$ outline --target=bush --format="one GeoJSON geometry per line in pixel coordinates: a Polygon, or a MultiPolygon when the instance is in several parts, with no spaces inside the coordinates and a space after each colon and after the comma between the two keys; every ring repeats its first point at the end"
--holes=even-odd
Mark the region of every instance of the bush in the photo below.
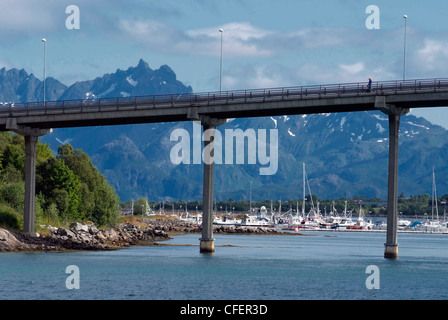
{"type": "Polygon", "coordinates": [[[7,203],[16,210],[21,211],[23,210],[24,204],[25,186],[24,182],[11,182],[13,183],[8,183],[0,185],[0,197],[7,203]]]}
{"type": "Polygon", "coordinates": [[[0,210],[0,225],[6,227],[4,228],[20,229],[21,223],[21,219],[17,213],[12,209],[7,207],[1,207],[0,210]]]}

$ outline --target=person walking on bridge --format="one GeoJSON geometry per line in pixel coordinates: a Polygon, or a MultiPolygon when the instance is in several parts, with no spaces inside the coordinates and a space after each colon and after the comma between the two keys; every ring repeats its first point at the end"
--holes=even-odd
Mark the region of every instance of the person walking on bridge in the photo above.
{"type": "Polygon", "coordinates": [[[372,86],[372,80],[373,79],[369,78],[367,89],[367,92],[371,92],[372,86]]]}

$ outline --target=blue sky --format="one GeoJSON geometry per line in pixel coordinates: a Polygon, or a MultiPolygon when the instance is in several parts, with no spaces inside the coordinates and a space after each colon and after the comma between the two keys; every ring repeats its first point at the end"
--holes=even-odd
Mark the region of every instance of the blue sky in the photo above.
{"type": "MultiPolygon", "coordinates": [[[[43,74],[43,38],[47,38],[47,74],[69,85],[77,81],[90,79],[133,66],[142,58],[155,70],[165,63],[176,72],[178,79],[198,92],[219,90],[220,36],[218,29],[223,28],[223,90],[364,81],[371,77],[375,80],[390,80],[401,79],[403,74],[404,14],[408,15],[407,28],[406,79],[448,77],[448,26],[445,15],[448,11],[448,1],[442,0],[323,0],[317,1],[273,0],[125,0],[0,0],[0,67],[25,69],[42,80],[43,74]],[[77,5],[80,11],[80,29],[66,29],[66,19],[70,16],[65,12],[68,5],[77,5]],[[367,29],[366,20],[371,15],[365,11],[370,4],[379,7],[379,29],[367,29]]],[[[439,108],[428,110],[413,110],[412,113],[448,128],[448,109],[439,108]]]]}

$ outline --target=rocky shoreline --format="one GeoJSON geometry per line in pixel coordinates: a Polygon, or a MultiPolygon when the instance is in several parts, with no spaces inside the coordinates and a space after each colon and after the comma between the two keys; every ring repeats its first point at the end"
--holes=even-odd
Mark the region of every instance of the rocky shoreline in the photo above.
{"type": "Polygon", "coordinates": [[[64,251],[77,250],[112,250],[132,246],[143,245],[148,246],[153,245],[157,241],[161,241],[171,239],[169,235],[163,231],[149,227],[144,229],[137,225],[129,223],[120,224],[117,228],[110,228],[103,230],[99,230],[95,225],[91,224],[72,223],[69,228],[57,228],[50,226],[45,226],[50,232],[50,236],[45,236],[39,235],[35,237],[13,232],[0,228],[0,252],[64,251]]]}
{"type": "MultiPolygon", "coordinates": [[[[136,223],[122,223],[116,228],[108,228],[101,231],[93,224],[72,223],[69,228],[56,227],[50,226],[41,226],[48,230],[50,235],[46,236],[40,235],[34,237],[0,228],[0,252],[40,252],[53,251],[57,252],[75,250],[113,250],[126,247],[135,246],[146,246],[157,245],[157,242],[171,239],[170,234],[199,233],[203,230],[194,223],[188,221],[169,219],[151,219],[144,218],[137,219],[136,223]]],[[[218,234],[280,234],[280,231],[270,228],[258,228],[227,226],[214,226],[214,232],[218,234]]]]}

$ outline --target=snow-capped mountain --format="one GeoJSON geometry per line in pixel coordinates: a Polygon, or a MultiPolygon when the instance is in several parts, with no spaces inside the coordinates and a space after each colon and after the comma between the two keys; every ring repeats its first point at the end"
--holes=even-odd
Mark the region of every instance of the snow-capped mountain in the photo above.
{"type": "MultiPolygon", "coordinates": [[[[302,163],[305,162],[311,191],[322,198],[363,196],[385,198],[387,193],[388,141],[388,117],[379,111],[330,114],[321,114],[234,119],[218,128],[224,137],[225,129],[257,130],[262,129],[276,129],[278,134],[278,169],[276,174],[261,176],[259,172],[260,164],[215,164],[215,199],[249,199],[249,186],[252,181],[252,200],[267,199],[278,200],[297,199],[302,197],[302,163]]],[[[199,164],[173,164],[169,155],[176,142],[170,141],[170,133],[178,127],[193,133],[193,122],[119,126],[58,129],[40,139],[55,150],[62,142],[67,142],[89,154],[94,163],[116,189],[122,200],[141,197],[157,200],[167,197],[186,200],[201,199],[203,166],[199,164]]],[[[432,166],[435,166],[438,191],[443,194],[448,187],[444,178],[448,173],[448,166],[445,160],[448,143],[448,131],[412,114],[402,117],[400,132],[399,192],[409,195],[431,193],[432,166]]],[[[145,61],[140,60],[137,66],[99,77],[93,80],[78,82],[68,88],[55,80],[47,81],[48,100],[102,97],[120,97],[172,93],[189,93],[193,90],[178,81],[174,72],[167,65],[153,71],[145,61]]],[[[24,71],[12,70],[6,71],[3,67],[0,71],[0,101],[31,101],[39,98],[39,86],[41,82],[24,71]],[[36,92],[32,96],[25,92],[36,92]]]]}

